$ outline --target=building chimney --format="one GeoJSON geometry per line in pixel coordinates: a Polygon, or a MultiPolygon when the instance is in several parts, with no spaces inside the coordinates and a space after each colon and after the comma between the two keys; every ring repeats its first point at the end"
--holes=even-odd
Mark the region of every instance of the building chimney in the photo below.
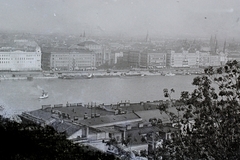
{"type": "Polygon", "coordinates": [[[131,130],[131,125],[127,125],[126,128],[126,130],[131,130]]]}
{"type": "Polygon", "coordinates": [[[88,115],[85,113],[84,115],[84,119],[88,119],[88,115]]]}
{"type": "Polygon", "coordinates": [[[141,128],[143,127],[143,123],[138,123],[138,127],[141,128]]]}
{"type": "Polygon", "coordinates": [[[116,109],[114,114],[116,115],[120,112],[118,111],[120,110],[116,109]]]}

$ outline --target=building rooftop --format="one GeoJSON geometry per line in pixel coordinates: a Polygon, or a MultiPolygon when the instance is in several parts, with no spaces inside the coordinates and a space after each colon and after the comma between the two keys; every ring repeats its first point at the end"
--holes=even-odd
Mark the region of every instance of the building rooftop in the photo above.
{"type": "Polygon", "coordinates": [[[35,52],[37,47],[39,47],[39,46],[35,41],[25,40],[13,40],[15,41],[10,41],[1,45],[0,46],[0,52],[12,52],[16,51],[31,52],[35,52]]]}
{"type": "Polygon", "coordinates": [[[133,145],[144,144],[147,142],[143,140],[143,135],[145,135],[151,133],[158,133],[160,130],[160,128],[155,126],[143,126],[145,127],[137,128],[133,128],[129,130],[126,131],[126,137],[131,139],[130,144],[133,145]]]}
{"type": "Polygon", "coordinates": [[[70,119],[74,119],[74,117],[77,117],[81,119],[81,118],[85,118],[83,117],[85,116],[91,117],[91,114],[98,114],[99,116],[114,115],[114,112],[110,112],[98,107],[94,107],[90,108],[92,107],[76,106],[72,106],[68,107],[56,107],[52,108],[54,112],[55,111],[59,111],[66,114],[67,115],[69,115],[70,119]]]}
{"type": "Polygon", "coordinates": [[[159,102],[150,102],[144,103],[146,102],[136,103],[122,102],[117,105],[107,105],[104,107],[114,110],[119,109],[123,111],[131,112],[142,111],[148,110],[157,109],[159,104],[164,102],[157,101],[159,102]]]}
{"type": "Polygon", "coordinates": [[[163,123],[164,122],[168,122],[169,120],[169,116],[164,112],[161,113],[160,110],[156,109],[155,110],[151,110],[139,111],[135,112],[136,114],[142,118],[143,122],[149,122],[150,117],[151,118],[154,118],[161,119],[163,123]]]}
{"type": "Polygon", "coordinates": [[[78,46],[82,46],[91,45],[99,45],[99,44],[93,41],[86,41],[79,43],[78,46]]]}
{"type": "Polygon", "coordinates": [[[46,110],[45,110],[40,109],[36,110],[28,112],[24,112],[19,116],[22,118],[30,120],[37,123],[50,124],[56,121],[56,120],[51,112],[50,112],[46,110]]]}
{"type": "Polygon", "coordinates": [[[80,120],[75,123],[78,123],[84,125],[86,125],[92,127],[100,127],[109,126],[117,124],[132,122],[140,121],[142,120],[139,116],[134,113],[128,113],[130,114],[116,115],[111,115],[103,117],[99,117],[88,119],[80,120]]]}
{"type": "Polygon", "coordinates": [[[70,136],[76,132],[80,129],[81,129],[81,126],[77,125],[74,124],[69,122],[63,121],[57,121],[51,124],[51,125],[54,129],[60,133],[64,133],[68,136],[70,136]]]}
{"type": "Polygon", "coordinates": [[[156,137],[161,136],[163,138],[164,138],[166,133],[169,133],[177,131],[178,129],[173,127],[167,126],[162,126],[161,128],[157,126],[142,126],[144,127],[132,128],[126,131],[126,137],[130,138],[131,139],[130,144],[131,145],[147,144],[145,143],[147,142],[143,140],[143,137],[146,141],[145,137],[147,134],[151,134],[151,133],[155,134],[156,137]]]}
{"type": "Polygon", "coordinates": [[[113,127],[98,127],[98,130],[105,132],[114,133],[119,133],[119,129],[117,129],[113,127]]]}
{"type": "Polygon", "coordinates": [[[43,47],[42,49],[42,53],[52,53],[56,52],[59,53],[67,53],[65,52],[69,53],[73,52],[86,53],[91,53],[93,52],[85,48],[79,47],[80,48],[72,47],[68,48],[70,47],[43,47]]]}
{"type": "Polygon", "coordinates": [[[39,109],[37,110],[36,110],[28,112],[28,114],[29,114],[35,117],[40,118],[44,120],[47,120],[51,118],[52,117],[52,113],[45,110],[39,109]]]}

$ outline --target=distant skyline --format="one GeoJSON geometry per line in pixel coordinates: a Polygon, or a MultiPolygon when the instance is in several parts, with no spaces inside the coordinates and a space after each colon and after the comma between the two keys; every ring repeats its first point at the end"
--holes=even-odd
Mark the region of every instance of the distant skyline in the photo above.
{"type": "Polygon", "coordinates": [[[120,36],[142,36],[148,33],[150,37],[162,36],[183,37],[209,37],[215,35],[220,38],[225,39],[239,38],[240,32],[240,0],[86,0],[2,0],[0,3],[0,31],[16,31],[28,33],[47,34],[57,33],[70,34],[76,34],[81,35],[85,31],[87,35],[93,36],[100,35],[106,36],[111,35],[120,36]]]}

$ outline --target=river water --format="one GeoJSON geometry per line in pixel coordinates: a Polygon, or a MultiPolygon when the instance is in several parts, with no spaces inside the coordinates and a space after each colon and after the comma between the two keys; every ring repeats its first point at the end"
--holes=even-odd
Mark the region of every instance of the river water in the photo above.
{"type": "Polygon", "coordinates": [[[48,105],[72,103],[81,103],[85,104],[93,102],[98,104],[102,103],[109,104],[115,104],[122,101],[138,102],[143,101],[150,101],[164,99],[163,91],[164,87],[169,89],[174,88],[176,92],[172,94],[172,98],[179,98],[181,91],[192,91],[195,87],[191,84],[195,76],[190,75],[186,76],[175,75],[177,76],[156,76],[117,78],[106,78],[84,79],[67,80],[61,79],[33,79],[32,81],[24,80],[2,80],[0,83],[0,105],[4,106],[4,114],[6,115],[19,114],[24,111],[29,111],[41,108],[42,105],[48,105]],[[48,92],[49,98],[40,100],[38,99],[41,94],[43,89],[48,92]]]}

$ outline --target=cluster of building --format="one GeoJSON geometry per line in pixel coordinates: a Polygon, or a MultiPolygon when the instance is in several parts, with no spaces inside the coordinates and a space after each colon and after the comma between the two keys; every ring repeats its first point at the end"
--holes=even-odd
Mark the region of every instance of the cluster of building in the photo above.
{"type": "Polygon", "coordinates": [[[76,45],[72,45],[69,47],[58,47],[54,48],[50,47],[43,47],[42,50],[42,62],[43,70],[66,70],[71,71],[91,69],[96,69],[96,67],[100,66],[105,63],[109,61],[110,61],[110,55],[111,53],[109,49],[108,49],[103,45],[101,45],[93,41],[85,41],[76,45]]]}
{"type": "Polygon", "coordinates": [[[164,68],[168,67],[173,68],[183,68],[181,67],[190,68],[196,68],[210,66],[219,66],[223,65],[228,61],[228,57],[227,53],[219,52],[221,53],[216,54],[212,54],[209,52],[203,52],[197,51],[193,53],[189,53],[188,51],[176,52],[171,50],[165,53],[157,52],[148,52],[142,51],[144,52],[136,51],[131,51],[119,53],[116,53],[116,56],[120,57],[121,55],[122,59],[122,62],[129,65],[130,67],[137,68],[164,68]]]}
{"type": "MultiPolygon", "coordinates": [[[[200,45],[192,47],[186,44],[182,44],[174,49],[168,48],[164,42],[160,42],[156,44],[152,42],[139,42],[141,43],[131,42],[122,44],[118,43],[104,42],[98,42],[86,39],[85,33],[80,42],[72,42],[66,45],[64,41],[62,45],[54,45],[42,44],[41,47],[34,41],[24,40],[15,40],[11,43],[1,46],[0,51],[0,70],[10,70],[14,71],[31,70],[58,70],[73,71],[95,69],[103,65],[112,66],[119,66],[131,68],[176,68],[180,67],[193,68],[212,66],[220,66],[225,64],[228,60],[235,59],[240,59],[239,51],[232,52],[228,52],[225,41],[223,49],[219,49],[216,38],[215,39],[211,37],[210,44],[204,47],[204,46],[199,47],[200,45]],[[175,49],[183,46],[183,49],[175,49]]],[[[175,46],[173,42],[170,46],[175,46]]]]}
{"type": "Polygon", "coordinates": [[[102,45],[97,44],[96,42],[90,41],[85,41],[76,45],[73,45],[69,47],[40,47],[35,41],[23,40],[15,40],[9,44],[0,48],[0,70],[7,71],[31,71],[50,70],[54,69],[55,70],[74,70],[93,69],[101,65],[107,61],[109,61],[110,53],[108,49],[102,45]]]}
{"type": "MultiPolygon", "coordinates": [[[[41,109],[28,112],[23,112],[20,116],[23,122],[33,122],[44,126],[46,125],[51,126],[61,133],[65,133],[68,139],[72,140],[79,143],[84,143],[97,142],[101,143],[106,147],[105,143],[111,139],[115,139],[120,144],[124,141],[128,141],[128,144],[132,149],[139,148],[135,150],[147,150],[152,153],[157,144],[159,144],[162,140],[171,138],[171,134],[179,130],[178,126],[176,127],[177,122],[175,123],[171,123],[170,118],[165,112],[160,112],[159,107],[162,104],[167,102],[163,101],[132,103],[126,101],[116,104],[107,105],[103,104],[97,105],[93,103],[84,105],[81,103],[67,103],[66,105],[60,104],[52,105],[43,105],[41,109]],[[161,119],[162,127],[157,126],[155,122],[161,119]],[[142,140],[146,137],[146,141],[142,140]],[[154,140],[152,136],[156,137],[154,140]]],[[[170,107],[168,111],[177,114],[178,112],[175,107],[170,107]]],[[[107,149],[105,150],[100,147],[99,149],[102,150],[107,151],[107,149]]],[[[124,144],[120,146],[124,149],[124,144]]]]}

